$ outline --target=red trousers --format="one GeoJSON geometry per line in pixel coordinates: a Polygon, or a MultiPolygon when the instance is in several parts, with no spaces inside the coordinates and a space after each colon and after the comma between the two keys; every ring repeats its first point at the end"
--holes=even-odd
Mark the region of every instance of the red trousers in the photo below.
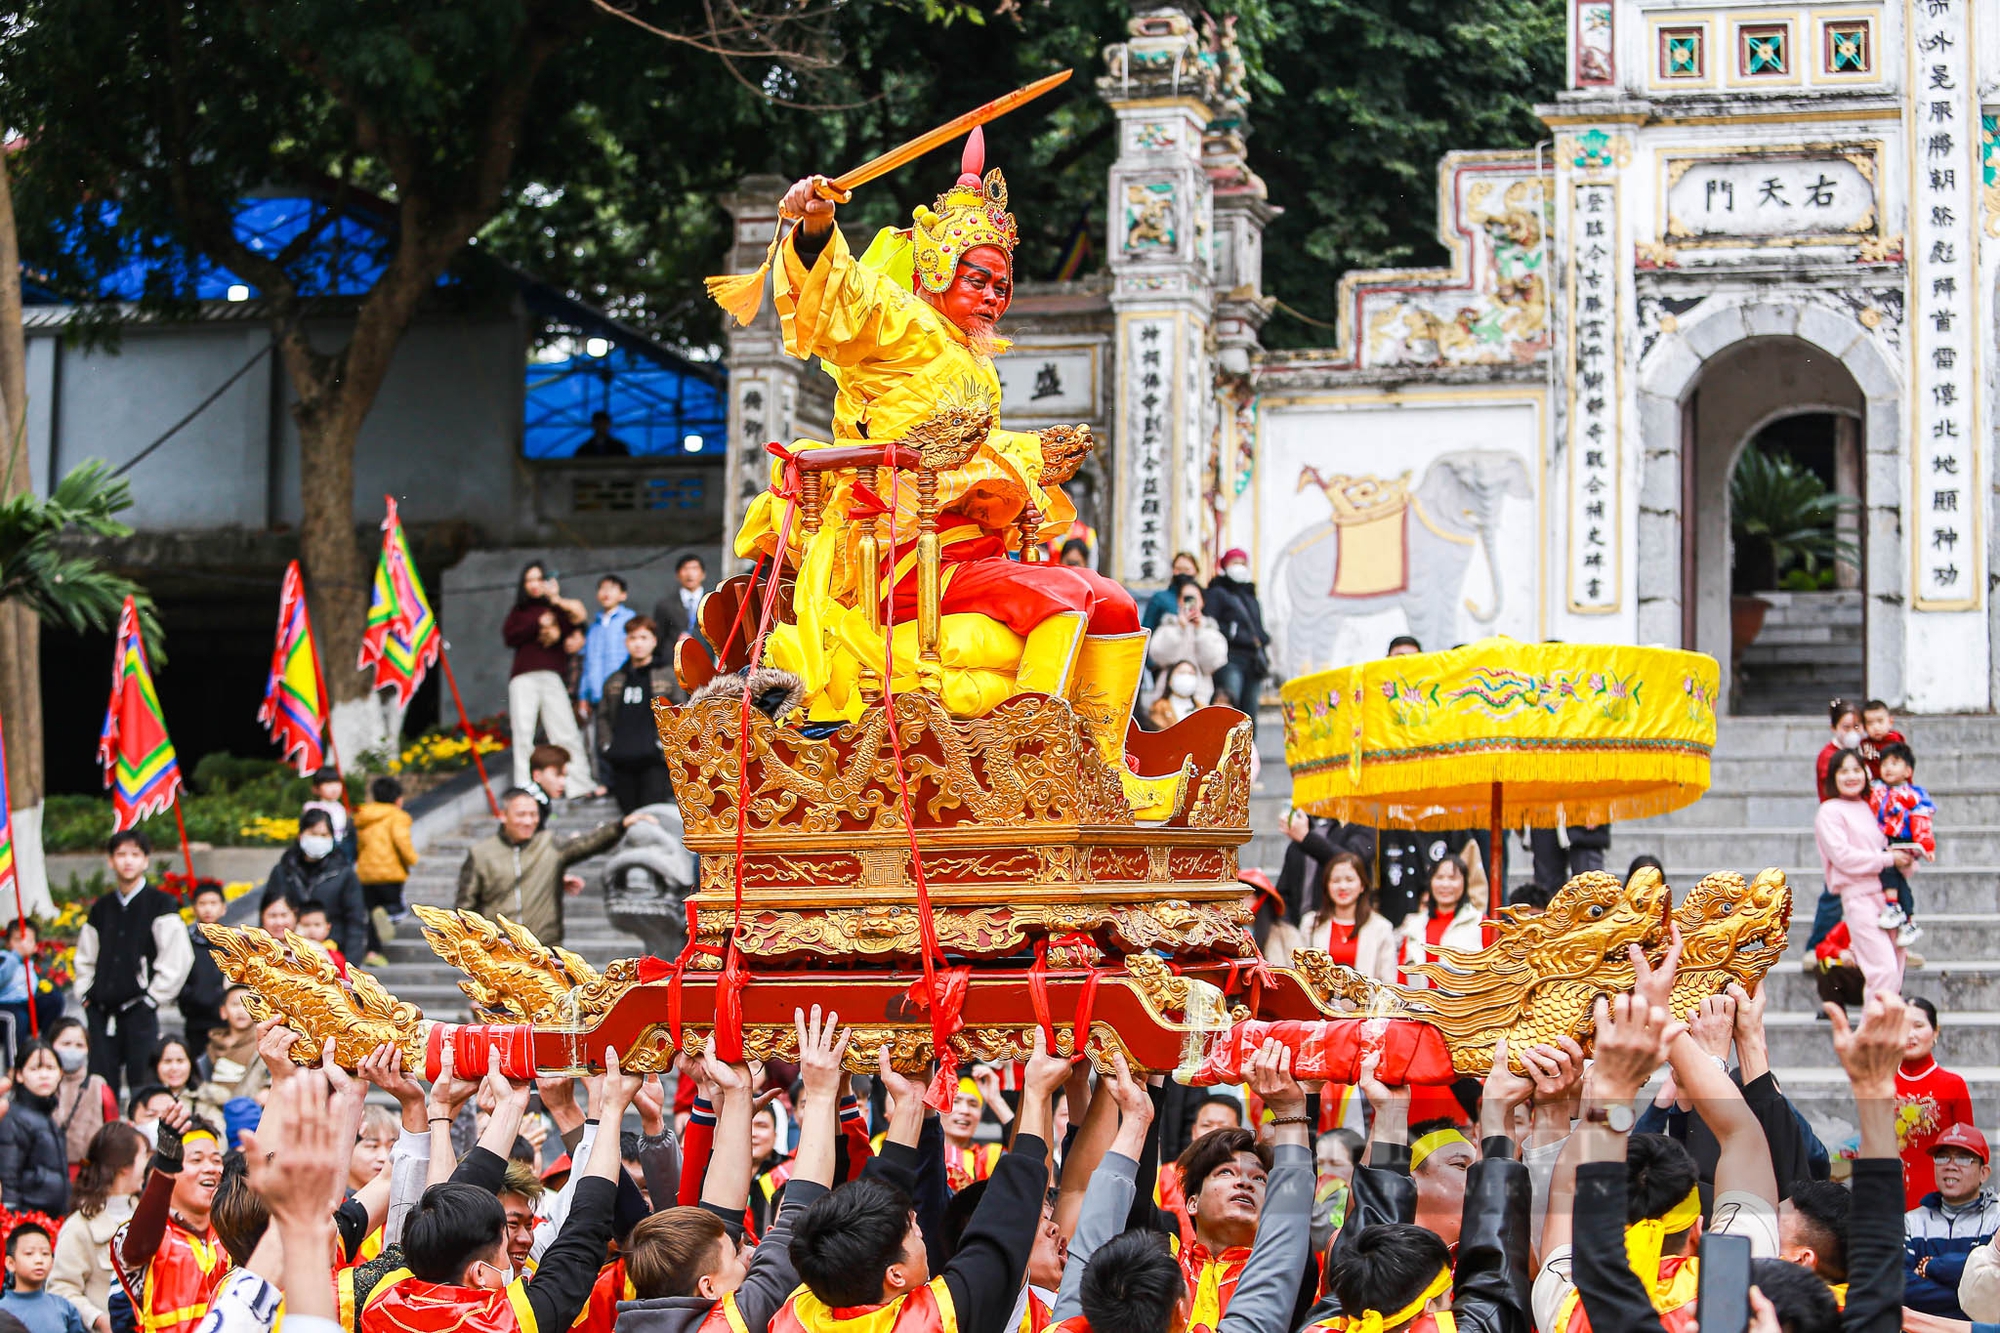
{"type": "MultiPolygon", "coordinates": [[[[1026,563],[999,556],[945,563],[946,584],[941,601],[941,614],[981,613],[1000,621],[1022,636],[1049,617],[1066,612],[1086,613],[1088,634],[1115,635],[1138,632],[1140,624],[1136,601],[1119,583],[1092,570],[1049,563],[1026,563]]],[[[899,623],[915,618],[917,607],[916,577],[913,570],[897,587],[894,613],[899,623]]]]}

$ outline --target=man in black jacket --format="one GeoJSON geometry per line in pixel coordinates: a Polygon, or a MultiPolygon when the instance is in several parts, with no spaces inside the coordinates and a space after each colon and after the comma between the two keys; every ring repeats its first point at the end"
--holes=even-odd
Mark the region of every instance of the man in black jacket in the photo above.
{"type": "Polygon", "coordinates": [[[157,1009],[176,1000],[192,966],[192,949],[174,897],[145,883],[152,847],[144,833],[134,829],[114,833],[107,843],[107,856],[115,887],[94,902],[79,933],[74,960],[74,994],[84,1008],[89,1027],[91,1068],[116,1091],[122,1076],[133,1090],[150,1080],[149,1066],[158,1035],[157,1009]]]}
{"type": "Polygon", "coordinates": [[[1228,644],[1228,661],[1213,676],[1218,694],[1227,694],[1229,703],[1250,717],[1254,737],[1262,681],[1268,673],[1267,647],[1271,639],[1263,626],[1261,609],[1246,552],[1234,547],[1223,555],[1221,575],[1211,580],[1204,594],[1203,614],[1217,622],[1228,644]]]}

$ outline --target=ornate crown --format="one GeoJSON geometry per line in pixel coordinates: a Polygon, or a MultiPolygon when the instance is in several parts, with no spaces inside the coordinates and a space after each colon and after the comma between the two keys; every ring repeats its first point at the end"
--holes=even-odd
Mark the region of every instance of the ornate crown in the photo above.
{"type": "Polygon", "coordinates": [[[1004,178],[998,167],[980,176],[984,155],[983,132],[976,126],[969,135],[962,157],[962,174],[951,188],[939,195],[931,207],[918,206],[913,212],[912,237],[917,278],[926,291],[942,293],[953,280],[960,257],[975,246],[988,245],[999,247],[1011,257],[1019,237],[1015,218],[1007,212],[1008,194],[1004,178]]]}

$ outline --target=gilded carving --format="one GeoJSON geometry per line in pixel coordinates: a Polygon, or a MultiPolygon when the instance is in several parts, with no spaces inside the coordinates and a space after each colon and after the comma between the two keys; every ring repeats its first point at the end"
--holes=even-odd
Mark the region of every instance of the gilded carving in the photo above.
{"type": "Polygon", "coordinates": [[[1251,779],[1251,726],[1247,719],[1231,730],[1216,768],[1201,779],[1188,815],[1188,826],[1195,828],[1248,828],[1251,779]]]}
{"type": "Polygon", "coordinates": [[[604,977],[583,958],[565,949],[542,945],[531,932],[503,917],[493,921],[470,911],[452,911],[420,904],[412,907],[435,954],[467,975],[459,983],[477,1015],[497,1021],[530,1022],[566,1022],[575,1011],[576,997],[585,990],[604,992],[604,977]]]}
{"type": "Polygon", "coordinates": [[[245,1004],[257,1021],[274,1018],[300,1035],[291,1052],[295,1063],[317,1064],[329,1039],[334,1041],[337,1060],[350,1065],[384,1042],[399,1045],[407,1066],[422,1069],[428,1024],[417,1006],[396,1000],[365,971],[350,965],[346,986],[323,948],[290,931],[282,942],[260,929],[202,925],[218,965],[231,982],[246,987],[245,1004]]]}
{"type": "MultiPolygon", "coordinates": [[[[912,802],[926,823],[947,827],[966,822],[1011,828],[1038,823],[1132,825],[1119,776],[1100,757],[1065,700],[1037,695],[1016,696],[979,719],[953,719],[930,694],[899,694],[896,711],[912,802]]],[[[833,833],[846,829],[895,830],[902,826],[894,758],[888,743],[888,710],[877,707],[828,738],[812,739],[755,711],[750,717],[750,767],[746,833],[753,837],[775,832],[833,833]]],[[[660,712],[663,747],[680,797],[690,843],[735,837],[739,709],[729,700],[714,699],[660,712]]]]}

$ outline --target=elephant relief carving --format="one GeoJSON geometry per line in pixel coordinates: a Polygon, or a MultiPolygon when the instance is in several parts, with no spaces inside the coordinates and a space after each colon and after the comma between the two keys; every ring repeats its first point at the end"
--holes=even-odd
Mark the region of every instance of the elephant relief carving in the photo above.
{"type": "Polygon", "coordinates": [[[1482,633],[1493,631],[1505,605],[1496,531],[1505,498],[1532,499],[1528,466],[1518,453],[1499,450],[1461,450],[1437,457],[1413,486],[1410,471],[1395,477],[1323,475],[1313,466],[1302,467],[1296,488],[1318,487],[1333,509],[1329,519],[1306,527],[1284,545],[1266,589],[1274,610],[1266,618],[1278,635],[1278,669],[1287,677],[1332,665],[1337,637],[1344,620],[1401,607],[1412,634],[1427,648],[1443,648],[1474,635],[1459,632],[1461,607],[1482,633]],[[1484,562],[1491,588],[1489,605],[1468,594],[1468,580],[1475,555],[1484,562]]]}

